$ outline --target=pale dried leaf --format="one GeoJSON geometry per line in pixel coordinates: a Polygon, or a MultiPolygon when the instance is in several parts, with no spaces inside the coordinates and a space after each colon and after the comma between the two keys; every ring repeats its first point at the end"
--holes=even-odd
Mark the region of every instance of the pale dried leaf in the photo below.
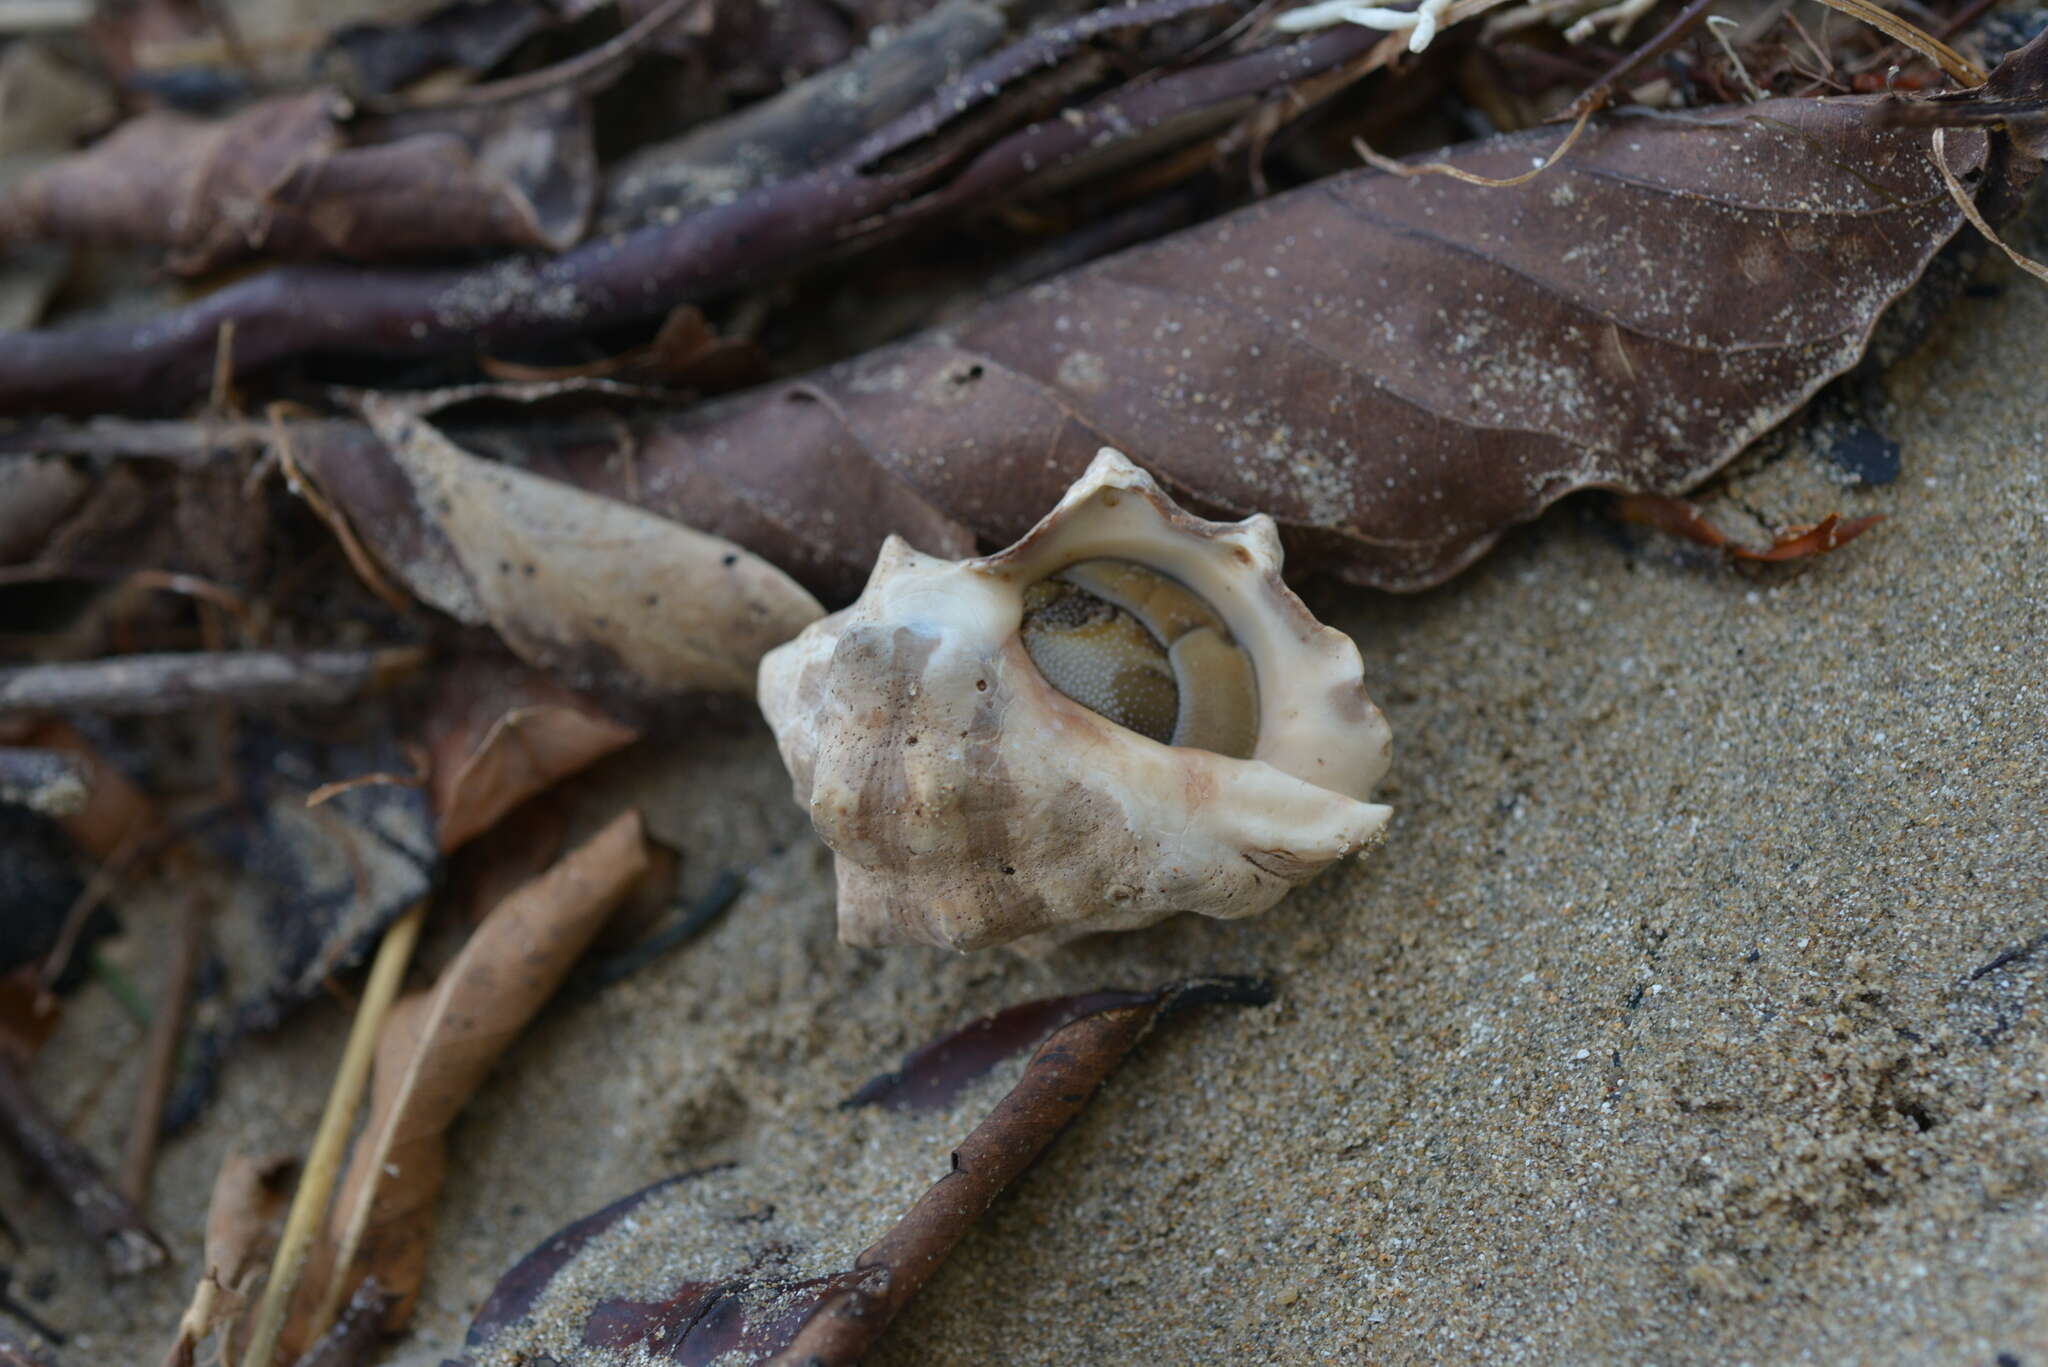
{"type": "Polygon", "coordinates": [[[373,399],[363,407],[391,455],[394,479],[359,470],[345,484],[323,469],[327,495],[346,512],[379,557],[420,599],[465,622],[491,625],[521,658],[577,681],[634,682],[658,692],[697,689],[751,692],[760,657],[823,613],[816,601],[782,571],[730,543],[637,508],[463,452],[431,425],[396,405],[373,399]]]}

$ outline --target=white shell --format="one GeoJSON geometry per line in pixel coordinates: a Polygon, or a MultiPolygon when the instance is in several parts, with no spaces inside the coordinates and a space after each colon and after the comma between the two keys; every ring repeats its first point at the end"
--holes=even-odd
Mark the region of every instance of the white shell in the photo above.
{"type": "Polygon", "coordinates": [[[1190,516],[1123,455],[1105,447],[1051,513],[1018,543],[995,555],[949,563],[890,537],[859,600],[766,655],[760,670],[759,698],[802,802],[837,859],[840,937],[849,944],[931,943],[967,950],[1033,937],[1041,944],[1095,931],[1136,928],[1183,910],[1229,919],[1260,912],[1328,865],[1378,840],[1391,811],[1365,800],[1390,763],[1389,729],[1363,689],[1361,657],[1350,638],[1318,623],[1280,578],[1282,551],[1270,517],[1218,524],[1190,516]],[[1019,640],[1025,588],[1079,562],[1101,558],[1135,561],[1177,581],[1212,606],[1254,663],[1260,728],[1250,760],[1156,742],[1079,705],[1046,683],[1019,640]]]}

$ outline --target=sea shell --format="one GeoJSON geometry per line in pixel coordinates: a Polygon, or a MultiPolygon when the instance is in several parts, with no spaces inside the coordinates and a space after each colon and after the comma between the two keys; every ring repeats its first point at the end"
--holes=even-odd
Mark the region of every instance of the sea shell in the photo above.
{"type": "Polygon", "coordinates": [[[1187,514],[1126,457],[1105,447],[1053,511],[1015,545],[990,557],[941,561],[890,537],[860,598],[764,657],[758,691],[799,799],[837,860],[840,938],[851,944],[930,943],[968,950],[1025,939],[1040,946],[1092,931],[1137,928],[1183,910],[1229,919],[1259,912],[1328,865],[1378,840],[1390,810],[1367,800],[1391,759],[1388,727],[1364,691],[1360,655],[1348,636],[1318,623],[1281,579],[1282,549],[1270,517],[1216,524],[1187,514]]]}

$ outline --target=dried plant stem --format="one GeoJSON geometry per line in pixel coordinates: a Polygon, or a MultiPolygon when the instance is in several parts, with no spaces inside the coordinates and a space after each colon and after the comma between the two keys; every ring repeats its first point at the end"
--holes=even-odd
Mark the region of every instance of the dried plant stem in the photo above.
{"type": "Polygon", "coordinates": [[[1821,3],[1870,25],[1895,41],[1919,53],[1965,87],[1973,87],[1984,83],[1987,75],[1966,57],[1918,27],[1868,0],[1820,0],[1821,3]]]}
{"type": "Polygon", "coordinates": [[[1931,139],[1930,159],[1941,177],[1945,187],[1962,213],[1986,240],[2003,252],[2015,265],[2035,278],[2048,284],[2048,267],[2027,257],[2009,245],[1995,232],[1965,188],[1947,164],[1945,144],[1946,128],[1936,128],[1931,139]]]}
{"type": "Polygon", "coordinates": [[[1482,188],[1505,189],[1525,184],[1548,170],[1569,152],[1584,131],[1594,111],[1590,105],[1578,115],[1577,121],[1556,148],[1530,171],[1508,178],[1491,178],[1477,175],[1443,161],[1411,165],[1384,156],[1376,152],[1360,138],[1354,138],[1354,150],[1369,164],[1382,171],[1406,178],[1428,175],[1441,175],[1482,188]]]}
{"type": "Polygon", "coordinates": [[[350,1126],[364,1089],[384,1023],[418,939],[426,905],[422,901],[387,928],[370,971],[330,1093],[254,1320],[242,1367],[271,1367],[285,1317],[318,1231],[338,1172],[350,1126]]]}
{"type": "MultiPolygon", "coordinates": [[[[319,1339],[333,1323],[351,1289],[350,1276],[376,1203],[377,1192],[400,1122],[406,1118],[404,1106],[393,1106],[374,1133],[366,1131],[362,1140],[373,1160],[363,1169],[367,1175],[338,1243],[330,1278],[308,1328],[309,1335],[319,1339]]],[[[417,1036],[422,1042],[434,1039],[440,1029],[458,985],[459,974],[451,971],[442,975],[417,1036]]],[[[414,1050],[395,1094],[406,1097],[414,1091],[431,1052],[423,1046],[414,1050]]]]}
{"type": "Polygon", "coordinates": [[[201,902],[195,897],[184,900],[178,912],[173,956],[151,1024],[144,1071],[138,1092],[122,1170],[121,1188],[138,1207],[145,1204],[165,1103],[175,1072],[177,1052],[199,956],[202,922],[201,902]]]}

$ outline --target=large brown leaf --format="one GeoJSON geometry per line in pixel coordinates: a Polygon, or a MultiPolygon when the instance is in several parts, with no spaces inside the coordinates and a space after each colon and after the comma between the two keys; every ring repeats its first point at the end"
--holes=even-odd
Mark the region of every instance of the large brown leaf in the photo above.
{"type": "MultiPolygon", "coordinates": [[[[1588,486],[1674,494],[1693,487],[1859,358],[1877,321],[1964,221],[1934,170],[1926,130],[1878,131],[1868,100],[1777,100],[1735,108],[1618,117],[1588,131],[1572,154],[1536,180],[1508,190],[1367,172],[1329,179],[998,301],[963,322],[795,382],[759,390],[662,425],[637,450],[642,505],[746,543],[805,548],[788,569],[831,597],[857,589],[885,531],[943,550],[948,526],[1000,543],[1023,533],[1104,443],[1126,452],[1213,515],[1273,514],[1299,553],[1366,585],[1409,590],[1440,582],[1559,496],[1588,486]]],[[[1468,144],[1449,158],[1465,171],[1502,179],[1528,169],[1557,139],[1547,130],[1468,144]]],[[[1949,165],[1966,179],[1983,173],[1989,146],[1982,133],[1949,136],[1949,165]]],[[[580,481],[608,489],[600,453],[574,457],[580,481]]]]}

